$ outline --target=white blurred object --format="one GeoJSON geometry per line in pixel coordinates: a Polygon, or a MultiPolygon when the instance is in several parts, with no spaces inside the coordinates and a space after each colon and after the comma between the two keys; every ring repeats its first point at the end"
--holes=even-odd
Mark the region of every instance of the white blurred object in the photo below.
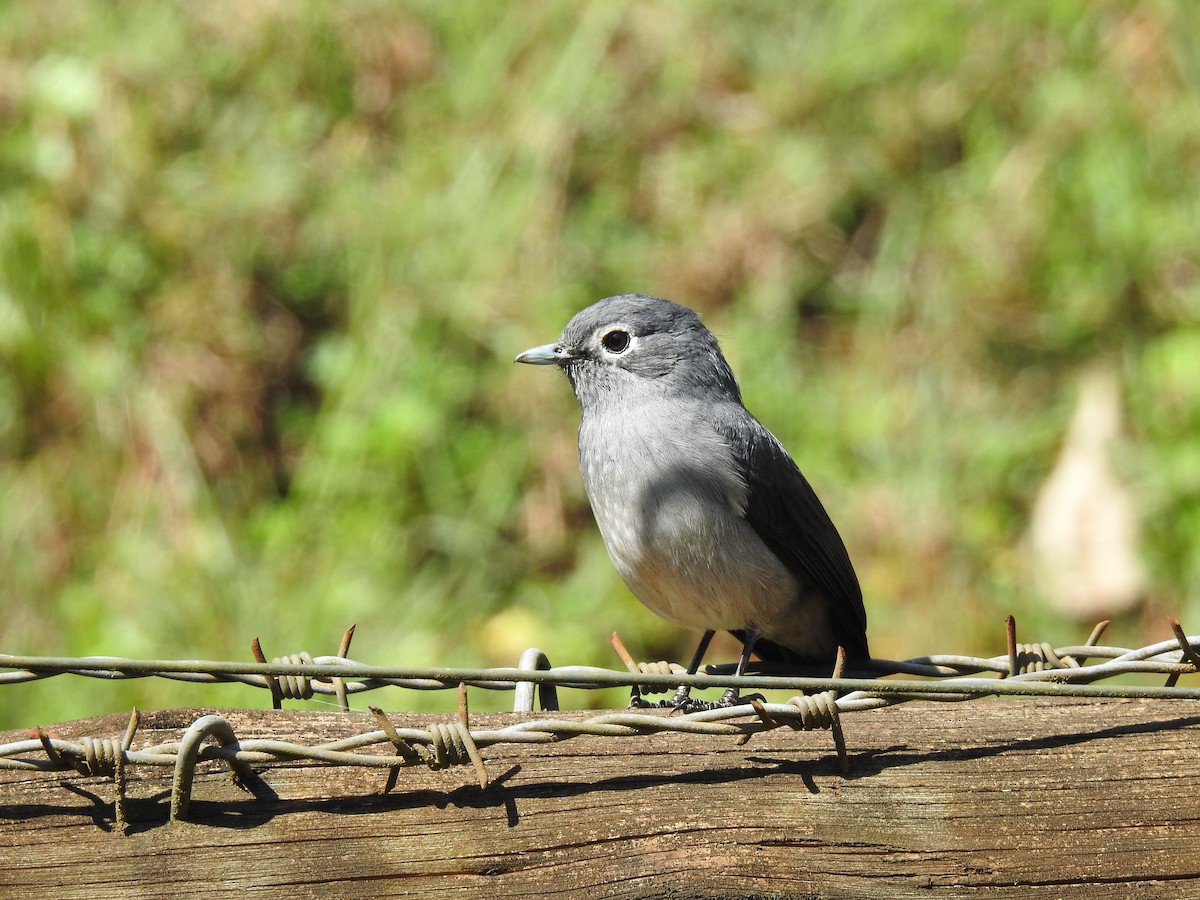
{"type": "Polygon", "coordinates": [[[1062,449],[1053,469],[1038,494],[1032,513],[1031,538],[1035,577],[1043,595],[1058,612],[1084,619],[1097,619],[1130,610],[1137,605],[1145,588],[1145,574],[1138,555],[1139,518],[1131,492],[1117,479],[1110,456],[1121,438],[1121,402],[1118,381],[1112,370],[1100,369],[1086,373],[1080,380],[1079,397],[1062,449]]]}

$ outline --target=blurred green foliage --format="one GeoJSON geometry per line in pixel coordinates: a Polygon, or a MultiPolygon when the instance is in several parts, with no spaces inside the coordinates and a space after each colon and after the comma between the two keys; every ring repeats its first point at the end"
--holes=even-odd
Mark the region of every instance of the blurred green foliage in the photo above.
{"type": "MultiPolygon", "coordinates": [[[[1124,619],[1114,641],[1163,637],[1162,612],[1200,623],[1200,6],[1186,2],[1049,0],[758,4],[730,2],[447,3],[48,0],[0,5],[0,568],[3,650],[16,653],[248,659],[250,637],[261,634],[267,653],[332,652],[345,625],[359,623],[354,657],[379,664],[509,665],[531,643],[558,662],[616,664],[607,637],[615,627],[641,658],[685,657],[692,638],[644,611],[617,580],[591,523],[575,465],[576,405],[563,379],[509,364],[517,350],[553,339],[572,312],[607,294],[641,290],[695,305],[722,339],[752,410],[786,443],[829,505],[861,572],[878,655],[1000,650],[1004,612],[1042,639],[1073,643],[1087,628],[1055,618],[1032,589],[1023,544],[1032,499],[1061,442],[1080,371],[1100,361],[1119,371],[1129,420],[1119,469],[1142,505],[1151,591],[1144,618],[1124,619]]],[[[264,704],[265,693],[147,681],[107,684],[60,679],[3,690],[0,723],[22,725],[142,706],[264,704]]]]}

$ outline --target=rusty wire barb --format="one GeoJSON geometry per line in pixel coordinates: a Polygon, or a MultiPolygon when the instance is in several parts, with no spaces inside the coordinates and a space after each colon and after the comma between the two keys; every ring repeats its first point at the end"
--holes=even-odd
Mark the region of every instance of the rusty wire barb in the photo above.
{"type": "Polygon", "coordinates": [[[252,766],[300,759],[316,764],[387,769],[384,792],[394,789],[404,768],[421,764],[435,769],[472,764],[481,790],[490,783],[481,750],[500,744],[554,743],[580,736],[633,737],[664,733],[701,734],[747,741],[756,734],[779,728],[830,731],[841,770],[850,770],[841,719],[845,714],[918,700],[958,702],[985,696],[1148,698],[1200,700],[1200,688],[1176,686],[1179,677],[1200,671],[1200,636],[1187,636],[1177,620],[1169,620],[1174,637],[1136,650],[1098,645],[1105,622],[1081,645],[1055,648],[1045,643],[1019,644],[1011,616],[1007,623],[1008,653],[990,658],[944,655],[902,661],[872,660],[875,672],[925,676],[931,680],[842,678],[842,659],[830,678],[756,675],[735,677],[714,666],[695,676],[670,663],[639,664],[614,640],[628,672],[581,666],[553,668],[541,650],[528,650],[514,669],[389,668],[363,665],[346,658],[353,629],[345,634],[337,657],[315,657],[301,652],[267,662],[256,639],[253,663],[0,656],[0,685],[65,674],[105,678],[159,677],[211,683],[237,681],[269,690],[276,709],[284,699],[335,693],[343,710],[349,710],[348,695],[391,685],[420,690],[455,688],[460,693],[456,722],[435,722],[424,728],[397,728],[377,706],[370,708],[381,728],[335,741],[314,744],[239,737],[223,717],[204,715],[191,724],[179,741],[135,749],[133,743],[140,715],[135,709],[123,739],[85,737],[71,742],[34,728],[27,739],[0,745],[0,769],[68,771],[112,777],[116,786],[115,819],[125,827],[125,772],[128,765],[172,766],[171,820],[186,819],[197,765],[215,761],[228,765],[241,783],[253,776],[252,766]],[[801,691],[785,703],[769,702],[754,696],[741,705],[683,714],[637,709],[603,713],[581,721],[550,717],[530,718],[499,729],[473,729],[468,718],[467,687],[516,690],[517,711],[531,712],[536,690],[544,712],[558,710],[556,688],[630,687],[633,693],[675,687],[682,683],[698,687],[729,687],[801,691]],[[1103,685],[1095,682],[1130,673],[1166,676],[1165,686],[1103,685]]]}

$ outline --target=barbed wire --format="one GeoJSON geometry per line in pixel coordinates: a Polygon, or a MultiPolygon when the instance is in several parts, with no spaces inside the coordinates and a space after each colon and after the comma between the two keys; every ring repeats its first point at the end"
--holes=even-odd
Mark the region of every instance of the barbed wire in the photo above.
{"type": "Polygon", "coordinates": [[[956,678],[951,691],[944,680],[931,682],[770,674],[770,669],[735,677],[728,666],[707,666],[705,672],[688,675],[681,665],[665,663],[633,663],[626,653],[628,672],[588,666],[551,667],[545,654],[536,648],[526,651],[516,668],[395,667],[370,665],[346,657],[354,628],[348,629],[338,655],[315,656],[303,651],[266,661],[257,638],[253,643],[256,661],[144,660],[105,656],[58,657],[0,654],[0,676],[0,686],[65,675],[117,680],[152,677],[196,683],[239,683],[271,691],[276,709],[286,700],[334,694],[345,711],[349,695],[391,687],[425,691],[457,688],[460,683],[479,689],[517,691],[514,711],[531,711],[532,686],[540,687],[542,709],[557,709],[557,699],[548,688],[596,689],[626,686],[649,692],[673,689],[683,684],[698,688],[738,686],[751,689],[868,691],[904,695],[1029,695],[1110,697],[1129,696],[1200,699],[1200,694],[1185,697],[1186,690],[1167,690],[1148,687],[1081,687],[1119,675],[1136,674],[1165,675],[1172,686],[1180,675],[1194,673],[1200,663],[1200,638],[1187,636],[1176,619],[1168,619],[1176,637],[1137,649],[1096,645],[1107,622],[1099,624],[1085,644],[1055,648],[1047,643],[1023,644],[1016,642],[1015,624],[1008,618],[1009,652],[988,658],[945,654],[900,661],[873,659],[860,667],[874,673],[914,675],[934,679],[956,678]],[[994,672],[1003,679],[964,680],[963,676],[994,672]],[[1092,658],[1103,662],[1085,665],[1092,658]]]}
{"type": "Polygon", "coordinates": [[[460,708],[455,723],[433,722],[426,728],[396,728],[380,708],[369,706],[380,728],[336,741],[308,744],[288,740],[240,738],[226,719],[212,714],[196,718],[179,741],[134,749],[140,714],[135,708],[123,738],[93,737],[65,740],[36,727],[26,739],[0,744],[0,769],[67,771],[111,777],[116,785],[115,819],[125,828],[125,769],[129,765],[172,766],[171,820],[186,818],[197,764],[208,761],[224,762],[243,785],[253,776],[252,765],[301,760],[319,764],[387,769],[384,793],[395,788],[401,769],[418,764],[437,769],[470,763],[482,788],[489,780],[480,750],[498,744],[552,743],[580,736],[629,737],[667,732],[735,737],[742,743],[762,732],[784,727],[799,730],[829,729],[842,771],[850,770],[840,716],[916,700],[959,702],[986,696],[1200,699],[1200,688],[1177,687],[1179,677],[1200,672],[1200,636],[1188,636],[1174,618],[1169,619],[1174,638],[1134,649],[1097,645],[1106,623],[1099,624],[1083,645],[1018,644],[1014,620],[1007,619],[1008,653],[992,658],[944,654],[903,661],[873,660],[864,668],[875,672],[925,676],[932,680],[844,677],[838,668],[832,677],[757,674],[733,676],[718,665],[691,676],[676,663],[634,663],[614,636],[614,645],[626,660],[627,672],[584,666],[552,667],[540,649],[527,650],[516,669],[490,669],[370,666],[346,658],[354,628],[346,632],[337,656],[315,657],[301,652],[267,662],[256,638],[253,663],[188,660],[133,660],[110,657],[61,658],[0,655],[0,685],[65,675],[112,679],[155,677],[205,683],[238,682],[270,690],[276,709],[284,700],[333,693],[348,712],[348,695],[390,686],[419,690],[457,688],[460,708]],[[800,691],[783,704],[755,695],[734,706],[678,714],[673,710],[631,709],[583,719],[531,718],[497,729],[471,729],[467,703],[467,687],[516,691],[514,711],[532,712],[535,691],[545,712],[558,710],[556,688],[591,689],[626,685],[640,703],[640,693],[673,689],[684,683],[695,688],[736,686],[743,689],[800,691]],[[1164,686],[1095,684],[1128,673],[1167,676],[1164,686]]]}

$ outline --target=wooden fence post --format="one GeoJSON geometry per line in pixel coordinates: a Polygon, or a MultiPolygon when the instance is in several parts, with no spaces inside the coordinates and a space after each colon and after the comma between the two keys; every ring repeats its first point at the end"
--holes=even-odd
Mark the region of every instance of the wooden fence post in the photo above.
{"type": "MultiPolygon", "coordinates": [[[[113,779],[65,773],[0,770],[0,896],[393,897],[824,897],[1200,897],[1199,703],[1170,700],[1028,700],[919,703],[853,714],[842,719],[853,771],[841,774],[828,732],[770,731],[740,746],[734,739],[673,733],[624,738],[586,736],[549,744],[497,745],[482,751],[491,783],[483,790],[471,767],[403,769],[392,792],[381,794],[387,770],[288,762],[257,766],[248,793],[233,785],[228,768],[205,762],[196,775],[187,821],[169,822],[171,767],[127,765],[124,830],[115,824],[113,779]]],[[[374,730],[379,724],[369,714],[227,709],[221,713],[239,739],[274,738],[314,743],[374,730]]],[[[134,749],[176,740],[207,709],[143,713],[134,749]]],[[[128,718],[114,715],[49,728],[62,738],[120,736],[128,718]]],[[[520,718],[515,714],[473,715],[472,728],[500,727],[520,718]]],[[[432,717],[392,713],[396,727],[428,727],[432,717]]],[[[555,718],[587,718],[588,713],[552,713],[555,718]]]]}

